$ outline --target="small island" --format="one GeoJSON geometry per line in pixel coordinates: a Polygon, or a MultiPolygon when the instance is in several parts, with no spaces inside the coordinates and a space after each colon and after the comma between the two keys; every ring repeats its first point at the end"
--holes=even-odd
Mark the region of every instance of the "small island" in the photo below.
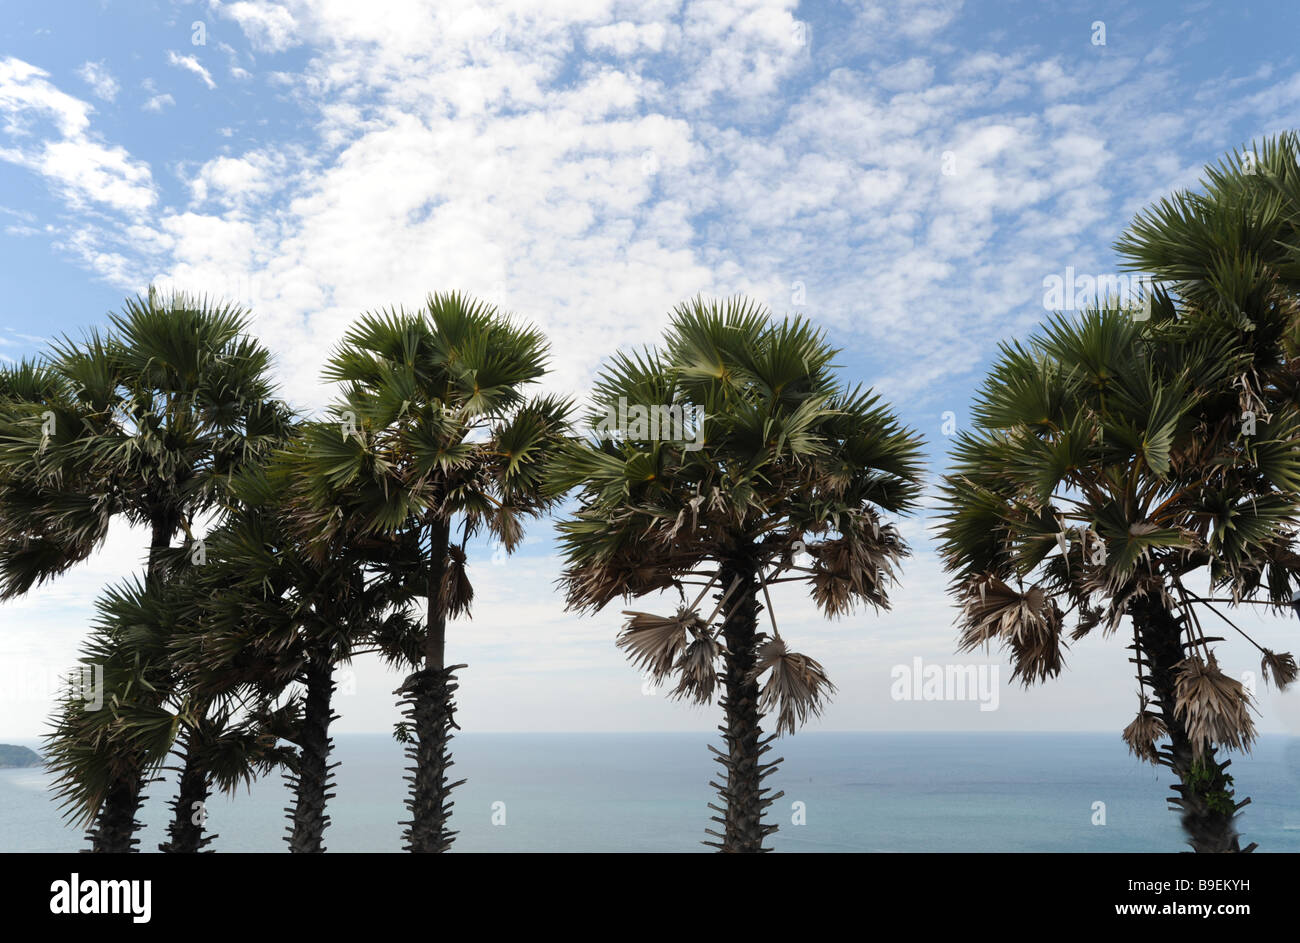
{"type": "Polygon", "coordinates": [[[37,753],[27,747],[5,744],[0,744],[0,769],[33,767],[41,765],[43,761],[37,753]]]}

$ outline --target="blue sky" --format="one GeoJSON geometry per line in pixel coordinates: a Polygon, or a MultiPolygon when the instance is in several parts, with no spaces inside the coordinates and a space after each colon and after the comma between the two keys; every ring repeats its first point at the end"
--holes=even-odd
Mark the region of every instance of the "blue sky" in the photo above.
{"type": "MultiPolygon", "coordinates": [[[[484,295],[544,327],[555,347],[552,387],[579,394],[612,350],[655,341],[673,304],[696,293],[746,293],[821,323],[839,347],[845,378],[873,383],[930,442],[933,472],[943,469],[945,411],[959,424],[999,341],[1027,334],[1044,316],[1045,277],[1118,271],[1110,245],[1136,210],[1174,188],[1193,185],[1203,164],[1254,138],[1300,125],[1300,68],[1295,4],[962,3],[957,0],[892,0],[886,3],[696,2],[401,3],[298,2],[52,4],[9,0],[0,32],[0,358],[33,356],[46,338],[92,326],[148,282],[235,297],[252,307],[256,333],[273,349],[285,395],[306,411],[329,399],[317,376],[322,358],[357,312],[456,288],[484,295]]],[[[1002,659],[953,655],[951,611],[923,518],[905,524],[916,550],[891,613],[824,623],[795,592],[776,601],[801,648],[824,663],[841,693],[821,724],[828,729],[1121,729],[1133,712],[1132,681],[1120,639],[1087,639],[1069,654],[1069,674],[1029,693],[1009,687],[1002,659]],[[1002,665],[1003,692],[996,712],[967,703],[895,702],[889,694],[892,667],[916,659],[1002,665]]],[[[559,609],[549,528],[541,525],[517,558],[501,562],[479,546],[475,619],[453,627],[448,652],[465,663],[461,722],[479,729],[712,729],[713,714],[647,695],[612,644],[618,612],[580,621],[559,609]]],[[[97,588],[132,571],[144,540],[124,528],[98,558],[56,585],[0,608],[0,658],[12,677],[0,735],[30,736],[48,709],[36,677],[71,663],[97,588]]],[[[393,676],[359,663],[338,729],[375,730],[391,726],[393,676]]],[[[1300,705],[1263,693],[1261,727],[1300,732],[1300,705]]],[[[1227,644],[1234,670],[1258,670],[1247,649],[1227,644]]],[[[1292,627],[1255,619],[1267,639],[1292,627]]]]}

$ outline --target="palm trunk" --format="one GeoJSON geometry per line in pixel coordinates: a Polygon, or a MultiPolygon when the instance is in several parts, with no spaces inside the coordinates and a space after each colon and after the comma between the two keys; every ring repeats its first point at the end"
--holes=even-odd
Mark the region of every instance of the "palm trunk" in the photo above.
{"type": "Polygon", "coordinates": [[[151,538],[146,571],[148,576],[152,577],[158,572],[161,561],[159,556],[170,547],[170,540],[175,531],[175,526],[161,516],[151,523],[151,538]]]}
{"type": "Polygon", "coordinates": [[[332,697],[335,687],[332,676],[333,666],[328,648],[322,646],[312,652],[307,668],[306,686],[307,690],[300,747],[300,762],[298,771],[287,776],[295,795],[294,807],[287,810],[291,824],[287,838],[291,853],[324,853],[323,834],[331,820],[326,811],[333,766],[328,763],[332,744],[328,734],[329,726],[337,716],[332,714],[332,697]]]}
{"type": "Polygon", "coordinates": [[[1198,760],[1185,725],[1175,712],[1176,666],[1187,656],[1182,637],[1182,623],[1167,610],[1159,598],[1150,596],[1135,601],[1129,609],[1137,627],[1138,654],[1145,671],[1144,683],[1149,687],[1169,736],[1169,743],[1158,751],[1160,764],[1172,768],[1180,783],[1170,787],[1177,795],[1167,800],[1172,808],[1180,813],[1181,822],[1193,850],[1198,853],[1236,853],[1253,851],[1256,844],[1241,849],[1235,823],[1238,811],[1250,802],[1249,798],[1236,803],[1231,776],[1225,773],[1231,761],[1218,762],[1213,746],[1207,744],[1198,760]]]}
{"type": "Polygon", "coordinates": [[[404,832],[407,850],[416,853],[434,853],[448,850],[456,833],[447,828],[453,804],[449,792],[465,780],[449,784],[447,771],[453,765],[449,748],[454,720],[454,693],[457,687],[454,671],[464,665],[445,666],[445,613],[441,600],[441,584],[448,557],[450,522],[436,519],[431,526],[431,560],[427,583],[428,611],[423,668],[407,677],[401,689],[403,710],[414,731],[414,742],[408,747],[407,754],[412,761],[410,795],[406,804],[411,817],[404,832]]]}
{"type": "MultiPolygon", "coordinates": [[[[122,853],[135,851],[140,839],[133,836],[142,825],[135,817],[143,801],[144,781],[143,769],[136,768],[133,772],[124,772],[117,783],[107,792],[96,815],[95,825],[88,834],[91,841],[91,851],[95,853],[122,853]]],[[[160,553],[168,548],[174,527],[160,516],[151,523],[151,536],[146,571],[150,578],[157,572],[160,553]]]]}
{"type": "MultiPolygon", "coordinates": [[[[171,803],[173,817],[168,829],[169,841],[159,844],[159,850],[165,853],[197,853],[216,837],[211,835],[205,836],[206,806],[210,791],[209,778],[194,740],[196,735],[191,731],[184,746],[185,757],[177,794],[171,803]]],[[[160,562],[159,555],[170,546],[170,540],[176,529],[176,522],[171,515],[161,515],[153,520],[148,571],[150,578],[158,574],[160,562]]]]}
{"type": "Polygon", "coordinates": [[[137,852],[139,840],[134,834],[143,825],[135,818],[144,800],[142,775],[129,773],[120,777],[109,790],[97,814],[93,828],[86,834],[91,843],[90,852],[116,854],[137,852]]]}
{"type": "Polygon", "coordinates": [[[214,840],[215,835],[205,834],[206,805],[210,792],[209,778],[200,757],[201,751],[197,749],[192,736],[186,745],[185,756],[177,795],[171,802],[173,817],[168,829],[169,841],[159,844],[159,850],[165,853],[197,853],[214,840]]]}
{"type": "Polygon", "coordinates": [[[719,792],[723,805],[709,807],[722,814],[711,819],[724,826],[724,834],[706,828],[707,833],[722,841],[704,843],[728,853],[754,853],[772,850],[763,846],[766,836],[777,830],[776,824],[763,824],[763,813],[782,793],[768,797],[761,781],[774,771],[780,760],[764,765],[759,759],[769,750],[772,737],[762,738],[758,683],[750,677],[756,662],[758,641],[757,624],[759,611],[756,566],[750,559],[726,563],[720,570],[720,582],[724,593],[739,579],[727,600],[723,631],[726,645],[723,706],[726,724],[720,727],[727,749],[725,753],[712,747],[716,761],[726,769],[726,784],[710,783],[719,792]]]}

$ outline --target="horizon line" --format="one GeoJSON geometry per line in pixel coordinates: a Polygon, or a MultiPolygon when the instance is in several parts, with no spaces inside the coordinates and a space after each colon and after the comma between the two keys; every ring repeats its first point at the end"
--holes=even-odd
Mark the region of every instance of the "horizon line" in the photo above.
{"type": "MultiPolygon", "coordinates": [[[[1058,735],[1067,734],[1112,734],[1118,738],[1122,735],[1110,729],[1017,729],[995,730],[964,729],[920,730],[892,729],[847,729],[843,730],[817,730],[803,731],[780,738],[787,741],[792,736],[802,737],[822,735],[851,734],[972,734],[976,735],[1025,734],[1058,735]]],[[[544,730],[462,730],[455,735],[459,738],[471,734],[494,735],[534,735],[538,736],[559,735],[670,735],[693,736],[703,733],[713,735],[717,731],[649,730],[544,730]]],[[[330,737],[365,736],[392,736],[392,730],[331,732],[330,737]]],[[[1257,734],[1257,739],[1264,737],[1300,737],[1300,732],[1264,731],[1257,734]]],[[[45,737],[19,737],[12,741],[5,740],[0,734],[0,744],[18,741],[39,742],[45,737]]]]}

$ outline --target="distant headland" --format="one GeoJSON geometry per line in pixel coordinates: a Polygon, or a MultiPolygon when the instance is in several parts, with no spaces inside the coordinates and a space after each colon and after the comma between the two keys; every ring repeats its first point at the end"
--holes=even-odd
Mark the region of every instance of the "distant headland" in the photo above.
{"type": "Polygon", "coordinates": [[[23,768],[41,765],[43,761],[37,753],[27,747],[5,744],[0,744],[0,769],[11,768],[23,768]]]}

